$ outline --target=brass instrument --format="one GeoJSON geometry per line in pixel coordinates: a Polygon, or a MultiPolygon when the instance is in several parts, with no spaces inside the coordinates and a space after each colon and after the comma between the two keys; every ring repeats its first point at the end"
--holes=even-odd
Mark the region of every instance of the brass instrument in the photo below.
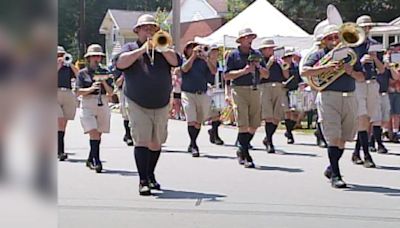
{"type": "Polygon", "coordinates": [[[147,50],[146,51],[148,56],[149,56],[152,66],[154,63],[155,51],[160,52],[165,52],[172,44],[172,38],[169,33],[166,32],[162,30],[157,31],[150,40],[150,38],[147,38],[147,42],[152,42],[153,46],[154,47],[150,50],[149,46],[147,46],[147,50]]]}
{"type": "Polygon", "coordinates": [[[396,71],[400,70],[400,63],[389,63],[389,67],[396,71]]]}
{"type": "Polygon", "coordinates": [[[290,66],[290,64],[285,62],[282,62],[280,65],[283,71],[289,70],[290,66]]]}
{"type": "MultiPolygon", "coordinates": [[[[102,68],[101,64],[99,64],[97,69],[94,74],[93,80],[97,82],[105,81],[106,80],[110,77],[108,72],[104,69],[102,68]]],[[[101,93],[102,89],[103,86],[100,84],[98,94],[98,101],[97,105],[99,106],[103,106],[102,95],[101,93]]]]}
{"type": "Polygon", "coordinates": [[[73,58],[71,54],[67,53],[65,53],[63,57],[63,60],[64,66],[70,66],[72,64],[73,60],[73,58]]]}

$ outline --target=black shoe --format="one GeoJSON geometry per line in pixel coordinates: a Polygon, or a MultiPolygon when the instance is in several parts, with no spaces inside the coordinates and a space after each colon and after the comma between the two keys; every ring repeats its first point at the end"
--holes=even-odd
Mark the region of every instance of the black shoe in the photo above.
{"type": "Polygon", "coordinates": [[[269,146],[269,150],[268,148],[267,153],[270,153],[271,154],[276,152],[273,144],[270,144],[269,146]]]}
{"type": "Polygon", "coordinates": [[[125,141],[128,146],[134,146],[134,143],[132,139],[131,138],[127,138],[126,141],[125,141]]]}
{"type": "Polygon", "coordinates": [[[200,150],[196,147],[192,147],[192,157],[199,157],[200,156],[199,151],[200,150]]]}
{"type": "Polygon", "coordinates": [[[150,189],[159,190],[161,190],[161,185],[155,180],[149,180],[149,185],[150,189]]]}
{"type": "Polygon", "coordinates": [[[369,151],[372,152],[377,152],[377,149],[373,146],[369,146],[369,151]]]}
{"type": "Polygon", "coordinates": [[[377,153],[381,154],[385,154],[389,152],[388,151],[384,146],[378,146],[378,148],[377,153]]]}
{"type": "Polygon", "coordinates": [[[66,153],[62,153],[58,155],[59,162],[60,161],[65,161],[68,157],[68,155],[66,153]]]}
{"type": "Polygon", "coordinates": [[[324,176],[329,179],[331,179],[332,175],[332,171],[330,166],[329,166],[325,169],[324,174],[324,176]]]}
{"type": "Polygon", "coordinates": [[[262,142],[266,148],[267,152],[269,149],[269,142],[267,138],[265,137],[262,142]]]}
{"type": "Polygon", "coordinates": [[[285,132],[284,135],[287,139],[287,143],[290,144],[294,144],[294,138],[292,134],[288,132],[285,132]]]}
{"type": "Polygon", "coordinates": [[[96,172],[97,173],[101,173],[103,168],[102,165],[102,163],[100,162],[98,163],[94,166],[94,168],[96,172]]]}
{"type": "Polygon", "coordinates": [[[352,157],[351,158],[352,162],[357,165],[362,165],[364,163],[361,159],[360,156],[353,153],[352,157]]]}
{"type": "Polygon", "coordinates": [[[188,152],[191,153],[193,148],[192,147],[190,144],[188,147],[188,152]]]}
{"type": "Polygon", "coordinates": [[[331,180],[331,186],[334,188],[346,188],[347,186],[345,182],[344,182],[340,176],[338,177],[337,175],[336,177],[332,177],[331,180]]]}
{"type": "Polygon", "coordinates": [[[376,166],[371,157],[367,158],[365,158],[364,165],[365,168],[375,168],[376,166]]]}
{"type": "Polygon", "coordinates": [[[151,191],[148,183],[144,183],[142,181],[139,185],[139,194],[143,196],[147,196],[151,195],[151,191]]]}
{"type": "Polygon", "coordinates": [[[248,162],[247,160],[244,164],[244,167],[247,168],[255,168],[255,166],[253,162],[248,162]]]}
{"type": "Polygon", "coordinates": [[[127,142],[128,137],[126,136],[128,135],[124,135],[123,140],[125,142],[127,142]]]}
{"type": "Polygon", "coordinates": [[[240,165],[244,165],[245,164],[245,160],[243,154],[240,150],[239,148],[236,153],[238,160],[238,161],[240,165]]]}
{"type": "Polygon", "coordinates": [[[216,139],[215,134],[212,129],[210,129],[208,130],[209,138],[210,143],[215,144],[216,144],[216,139]]]}
{"type": "Polygon", "coordinates": [[[218,145],[224,145],[224,141],[220,138],[218,137],[220,136],[216,136],[215,139],[215,144],[218,145]]]}
{"type": "Polygon", "coordinates": [[[95,169],[95,166],[93,162],[94,161],[88,160],[86,162],[86,167],[88,167],[90,169],[95,169]]]}

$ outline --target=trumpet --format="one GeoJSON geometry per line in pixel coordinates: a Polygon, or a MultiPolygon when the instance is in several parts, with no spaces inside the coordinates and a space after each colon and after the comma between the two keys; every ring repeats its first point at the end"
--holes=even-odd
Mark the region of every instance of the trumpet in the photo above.
{"type": "Polygon", "coordinates": [[[283,71],[289,70],[290,66],[290,64],[285,62],[282,62],[280,65],[283,71]]]}
{"type": "Polygon", "coordinates": [[[73,60],[73,58],[71,54],[67,53],[65,53],[63,57],[63,60],[64,66],[70,66],[72,64],[73,60]]]}
{"type": "Polygon", "coordinates": [[[393,62],[395,63],[389,63],[389,68],[390,68],[396,71],[400,70],[400,63],[399,63],[393,62]]]}
{"type": "MultiPolygon", "coordinates": [[[[95,71],[93,79],[97,82],[105,81],[106,80],[110,77],[109,74],[111,72],[109,72],[103,68],[102,68],[101,64],[99,64],[97,70],[95,71]]],[[[98,93],[98,101],[97,105],[100,107],[101,106],[103,106],[103,102],[101,96],[103,95],[101,94],[103,86],[100,84],[99,90],[98,93]]]]}
{"type": "Polygon", "coordinates": [[[147,38],[147,43],[152,42],[153,46],[154,47],[150,50],[149,46],[147,46],[147,48],[146,52],[150,59],[152,65],[154,65],[154,63],[155,51],[160,52],[164,52],[168,50],[168,49],[172,44],[172,38],[170,34],[162,30],[160,30],[153,35],[152,38],[147,38]]]}

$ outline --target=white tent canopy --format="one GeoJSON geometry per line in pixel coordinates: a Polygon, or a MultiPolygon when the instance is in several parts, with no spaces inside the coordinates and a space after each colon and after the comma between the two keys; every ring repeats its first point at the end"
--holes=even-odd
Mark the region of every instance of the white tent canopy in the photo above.
{"type": "Polygon", "coordinates": [[[313,37],[311,36],[300,27],[293,22],[266,0],[256,0],[238,15],[207,37],[196,37],[195,41],[207,44],[216,44],[223,45],[227,47],[236,47],[235,37],[238,35],[238,31],[244,28],[251,28],[258,36],[253,45],[255,49],[262,38],[272,38],[277,45],[296,47],[299,49],[311,48],[313,41],[313,37]]]}

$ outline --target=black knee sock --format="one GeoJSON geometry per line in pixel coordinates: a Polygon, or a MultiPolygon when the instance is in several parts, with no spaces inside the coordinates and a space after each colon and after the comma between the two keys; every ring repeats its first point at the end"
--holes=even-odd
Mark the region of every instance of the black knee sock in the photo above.
{"type": "Polygon", "coordinates": [[[149,157],[148,173],[148,177],[151,181],[155,181],[155,176],[154,174],[155,168],[157,164],[158,160],[160,156],[161,150],[156,151],[150,150],[149,157]]]}
{"type": "Polygon", "coordinates": [[[372,134],[378,145],[378,147],[383,147],[382,138],[382,130],[381,126],[373,126],[373,134],[372,134]]]}
{"type": "Polygon", "coordinates": [[[355,149],[353,153],[355,155],[360,156],[361,143],[360,140],[359,133],[357,136],[356,142],[355,149]]]}
{"type": "Polygon", "coordinates": [[[149,168],[150,152],[147,147],[135,147],[134,150],[134,154],[136,165],[139,175],[140,181],[143,182],[147,183],[148,179],[149,168]]]}
{"type": "Polygon", "coordinates": [[[330,146],[328,148],[328,155],[330,163],[330,165],[332,172],[332,176],[335,177],[341,176],[339,166],[339,160],[342,154],[338,147],[330,146]]]}
{"type": "Polygon", "coordinates": [[[272,123],[266,123],[265,127],[266,131],[267,138],[269,142],[272,146],[273,143],[272,142],[273,133],[274,134],[277,128],[277,125],[276,125],[272,123]]]}
{"type": "Polygon", "coordinates": [[[58,131],[58,155],[63,154],[64,152],[64,138],[65,132],[63,131],[58,131]]]}
{"type": "Polygon", "coordinates": [[[92,161],[94,160],[95,164],[100,163],[100,140],[90,140],[90,149],[89,160],[92,161]]]}
{"type": "Polygon", "coordinates": [[[248,162],[251,162],[252,160],[249,154],[248,148],[249,150],[249,144],[251,137],[252,134],[245,132],[247,133],[239,133],[238,139],[239,137],[240,150],[248,162]]]}
{"type": "Polygon", "coordinates": [[[250,145],[252,138],[253,140],[254,135],[255,134],[248,133],[248,144],[250,145]]]}
{"type": "Polygon", "coordinates": [[[212,124],[212,130],[216,137],[219,137],[218,132],[218,127],[220,126],[221,122],[219,121],[212,121],[211,126],[212,124]]]}
{"type": "Polygon", "coordinates": [[[125,131],[125,136],[127,139],[131,139],[131,133],[130,129],[131,131],[129,124],[129,120],[124,120],[123,123],[125,131]]]}
{"type": "Polygon", "coordinates": [[[200,129],[198,129],[193,126],[188,126],[188,130],[191,142],[191,146],[196,147],[197,147],[197,145],[196,141],[200,131],[200,129]]]}
{"type": "Polygon", "coordinates": [[[367,131],[360,131],[359,134],[359,140],[364,153],[364,159],[372,157],[371,156],[369,152],[368,139],[368,135],[367,131]]]}
{"type": "Polygon", "coordinates": [[[289,119],[285,119],[285,126],[288,133],[291,134],[292,129],[291,128],[291,120],[289,119]]]}
{"type": "Polygon", "coordinates": [[[375,147],[375,139],[374,134],[371,134],[370,136],[369,143],[370,148],[371,147],[375,147]]]}

